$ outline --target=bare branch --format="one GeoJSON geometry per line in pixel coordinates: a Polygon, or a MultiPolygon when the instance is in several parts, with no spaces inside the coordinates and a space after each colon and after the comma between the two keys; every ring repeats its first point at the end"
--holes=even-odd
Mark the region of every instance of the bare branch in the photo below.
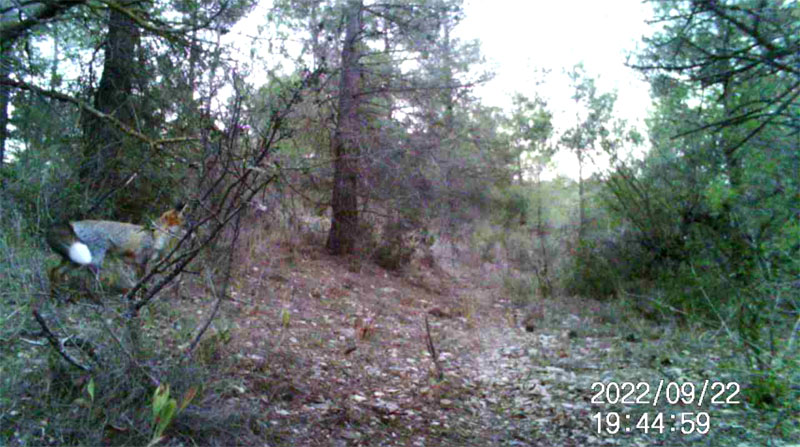
{"type": "Polygon", "coordinates": [[[427,315],[426,315],[424,320],[425,324],[426,338],[426,346],[431,357],[433,361],[437,374],[437,380],[443,380],[443,373],[432,337],[429,323],[427,315]]]}
{"type": "Polygon", "coordinates": [[[196,137],[182,137],[154,140],[122,123],[121,121],[112,115],[100,111],[83,101],[63,93],[52,90],[47,90],[28,83],[7,79],[0,79],[0,85],[5,85],[29,91],[61,101],[72,103],[80,108],[101,119],[106,120],[124,133],[141,141],[153,148],[157,148],[166,144],[172,144],[181,142],[196,141],[196,137]]]}
{"type": "Polygon", "coordinates": [[[56,352],[70,364],[83,371],[91,371],[91,368],[83,364],[74,358],[64,349],[64,345],[50,329],[46,322],[37,309],[34,309],[32,314],[42,329],[42,333],[56,352]]]}
{"type": "Polygon", "coordinates": [[[85,4],[87,0],[59,0],[55,1],[45,2],[43,6],[35,10],[29,18],[17,22],[0,24],[0,49],[4,49],[11,44],[23,34],[35,26],[54,18],[72,8],[79,5],[85,4]]]}
{"type": "Polygon", "coordinates": [[[213,282],[210,278],[210,275],[206,269],[206,277],[209,288],[216,297],[217,298],[213,309],[211,313],[197,334],[187,350],[187,355],[191,355],[191,354],[197,346],[202,337],[207,330],[214,319],[220,307],[222,301],[225,296],[224,292],[227,287],[223,287],[221,292],[215,288],[213,282]]]}

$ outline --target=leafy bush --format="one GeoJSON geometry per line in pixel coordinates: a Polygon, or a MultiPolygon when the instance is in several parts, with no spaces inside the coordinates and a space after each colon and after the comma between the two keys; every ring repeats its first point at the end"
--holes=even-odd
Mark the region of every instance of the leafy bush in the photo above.
{"type": "Polygon", "coordinates": [[[503,285],[504,291],[510,298],[512,304],[518,307],[523,307],[534,301],[538,288],[537,280],[531,276],[521,276],[517,277],[508,275],[503,278],[503,285]]]}
{"type": "Polygon", "coordinates": [[[590,242],[585,242],[579,246],[571,260],[573,264],[569,268],[564,280],[564,288],[568,294],[581,296],[592,297],[599,299],[607,299],[612,297],[616,294],[619,276],[611,262],[597,246],[590,242]]]}
{"type": "Polygon", "coordinates": [[[472,232],[470,242],[472,250],[478,253],[482,262],[494,262],[498,261],[497,256],[497,249],[502,243],[504,233],[496,228],[486,223],[482,223],[472,232]]]}
{"type": "Polygon", "coordinates": [[[418,223],[407,220],[399,220],[387,223],[383,231],[381,241],[373,253],[373,259],[376,264],[387,270],[396,271],[409,265],[418,251],[429,248],[434,242],[434,238],[418,223]]]}
{"type": "Polygon", "coordinates": [[[782,407],[791,393],[790,383],[784,378],[770,372],[755,375],[750,384],[744,388],[743,393],[747,401],[752,405],[759,409],[778,408],[782,407]]]}

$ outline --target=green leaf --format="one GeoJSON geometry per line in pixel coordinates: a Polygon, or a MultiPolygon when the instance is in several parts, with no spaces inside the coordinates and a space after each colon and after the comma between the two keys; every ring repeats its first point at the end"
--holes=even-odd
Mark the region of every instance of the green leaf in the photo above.
{"type": "Polygon", "coordinates": [[[287,309],[283,309],[281,313],[282,326],[285,328],[289,326],[291,316],[289,310],[287,309]]]}
{"type": "Polygon", "coordinates": [[[162,384],[154,391],[153,402],[153,422],[155,423],[160,416],[164,407],[169,401],[169,384],[162,384]]]}
{"type": "Polygon", "coordinates": [[[93,378],[91,378],[87,385],[87,391],[89,395],[92,402],[94,402],[95,394],[95,384],[93,380],[93,378]]]}
{"type": "Polygon", "coordinates": [[[154,437],[161,437],[166,429],[168,427],[177,411],[177,403],[174,399],[170,399],[166,405],[162,409],[159,415],[154,435],[154,437]]]}

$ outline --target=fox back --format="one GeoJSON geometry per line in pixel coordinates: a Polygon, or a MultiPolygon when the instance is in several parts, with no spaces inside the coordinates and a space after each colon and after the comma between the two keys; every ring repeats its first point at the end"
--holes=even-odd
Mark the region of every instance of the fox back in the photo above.
{"type": "Polygon", "coordinates": [[[81,241],[87,245],[93,255],[93,262],[97,267],[101,267],[106,253],[119,256],[132,263],[141,264],[149,259],[153,252],[154,237],[152,232],[139,225],[114,221],[84,220],[71,223],[72,228],[81,241]]]}
{"type": "Polygon", "coordinates": [[[70,255],[70,250],[76,243],[88,247],[92,266],[99,271],[107,253],[122,258],[125,262],[134,266],[139,276],[143,275],[148,262],[159,258],[164,255],[170,241],[182,235],[183,216],[181,210],[168,210],[150,227],[121,222],[100,220],[85,220],[54,226],[48,234],[47,240],[55,252],[62,256],[65,262],[83,265],[78,257],[70,255]]]}

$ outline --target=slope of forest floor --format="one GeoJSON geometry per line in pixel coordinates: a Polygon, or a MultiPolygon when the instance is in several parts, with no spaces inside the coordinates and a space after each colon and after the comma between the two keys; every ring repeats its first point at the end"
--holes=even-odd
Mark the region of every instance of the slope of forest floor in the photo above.
{"type": "MultiPolygon", "coordinates": [[[[525,309],[515,307],[503,293],[502,270],[487,264],[474,268],[442,262],[435,268],[416,266],[402,274],[391,274],[369,263],[330,257],[321,249],[283,247],[260,259],[256,254],[239,273],[231,300],[226,301],[212,337],[219,346],[206,350],[221,369],[216,404],[230,412],[253,415],[244,425],[248,434],[271,446],[466,446],[761,445],[770,440],[774,446],[800,442],[797,417],[753,411],[742,405],[625,405],[591,402],[598,390],[593,383],[649,383],[652,393],[660,379],[668,383],[731,382],[716,366],[726,358],[708,352],[726,352],[724,346],[711,346],[718,337],[692,335],[684,328],[654,325],[607,303],[562,296],[525,309]],[[677,426],[669,416],[703,411],[710,413],[709,433],[672,431],[677,426]],[[594,413],[629,415],[629,433],[599,434],[594,413]],[[664,434],[636,427],[636,421],[644,413],[665,415],[664,434]],[[443,372],[440,380],[426,344],[425,317],[443,372]],[[533,327],[526,331],[521,321],[532,312],[533,327]]],[[[202,312],[195,301],[185,299],[176,304],[202,312]]],[[[192,426],[191,406],[177,423],[192,426]]],[[[240,443],[249,444],[240,427],[234,431],[240,443]]]]}

